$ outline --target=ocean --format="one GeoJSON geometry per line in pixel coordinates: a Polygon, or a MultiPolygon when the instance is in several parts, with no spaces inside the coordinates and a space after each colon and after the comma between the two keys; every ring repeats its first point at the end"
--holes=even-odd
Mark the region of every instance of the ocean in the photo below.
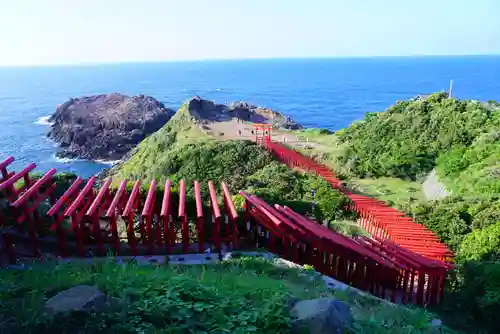
{"type": "Polygon", "coordinates": [[[196,95],[221,103],[242,100],[277,110],[290,116],[307,127],[320,127],[336,130],[344,127],[371,111],[382,111],[399,100],[405,100],[417,95],[448,89],[451,78],[454,82],[453,95],[461,99],[500,100],[500,56],[459,56],[453,57],[399,57],[316,59],[213,61],[46,67],[0,68],[0,160],[11,154],[16,157],[15,169],[35,161],[40,172],[53,167],[62,172],[74,172],[86,178],[109,166],[108,163],[79,160],[61,160],[54,157],[58,147],[45,136],[49,129],[47,117],[54,112],[57,106],[72,97],[96,94],[118,92],[131,95],[140,94],[150,95],[163,102],[168,107],[176,109],[185,101],[196,95]]]}

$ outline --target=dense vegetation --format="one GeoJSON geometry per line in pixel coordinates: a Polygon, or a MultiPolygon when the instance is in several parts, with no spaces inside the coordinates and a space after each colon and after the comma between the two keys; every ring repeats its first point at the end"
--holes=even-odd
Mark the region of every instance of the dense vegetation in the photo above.
{"type": "Polygon", "coordinates": [[[440,179],[453,195],[443,200],[427,202],[415,199],[394,203],[438,234],[457,254],[457,267],[448,300],[451,314],[464,325],[474,324],[476,331],[500,332],[500,324],[495,320],[496,310],[500,309],[500,200],[500,112],[496,104],[448,99],[444,93],[438,93],[422,101],[399,102],[384,112],[367,114],[364,119],[335,134],[341,149],[335,156],[339,172],[354,178],[397,178],[408,181],[416,181],[435,168],[440,179]]]}
{"type": "MultiPolygon", "coordinates": [[[[348,142],[348,146],[341,158],[347,173],[359,176],[394,176],[404,178],[416,178],[420,175],[428,172],[435,166],[437,158],[442,154],[458,147],[468,147],[474,144],[485,145],[493,145],[499,137],[493,133],[498,133],[500,126],[500,113],[486,105],[473,101],[462,101],[455,99],[447,99],[445,93],[438,93],[422,101],[413,101],[399,102],[384,112],[367,114],[364,120],[353,123],[350,127],[337,133],[340,142],[348,142]]],[[[467,164],[460,163],[453,171],[459,168],[466,168],[467,164]]],[[[486,156],[482,156],[478,160],[483,160],[486,156]]],[[[482,154],[489,154],[488,149],[482,154]]],[[[478,162],[471,160],[469,164],[478,162]]]]}
{"type": "Polygon", "coordinates": [[[277,266],[269,260],[242,258],[205,266],[139,266],[135,264],[119,265],[111,261],[95,262],[91,266],[75,264],[56,264],[46,260],[34,270],[5,270],[0,272],[0,333],[28,333],[242,333],[291,333],[291,304],[295,300],[334,296],[350,305],[355,322],[348,332],[364,334],[391,333],[396,334],[413,333],[450,333],[444,326],[432,327],[431,322],[434,316],[426,311],[395,307],[378,299],[348,291],[327,290],[322,279],[311,279],[316,274],[308,268],[286,268],[277,266]],[[120,302],[108,311],[97,313],[70,312],[49,317],[44,314],[44,302],[61,291],[79,284],[94,285],[109,296],[119,298],[120,302]]]}

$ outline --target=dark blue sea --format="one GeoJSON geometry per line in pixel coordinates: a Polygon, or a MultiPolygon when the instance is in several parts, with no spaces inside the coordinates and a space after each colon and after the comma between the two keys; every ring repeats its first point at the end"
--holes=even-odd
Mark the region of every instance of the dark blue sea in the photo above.
{"type": "Polygon", "coordinates": [[[57,67],[0,68],[0,159],[13,154],[16,158],[16,169],[30,162],[35,162],[41,172],[54,166],[58,171],[72,171],[86,177],[108,166],[108,164],[77,160],[57,160],[54,155],[58,148],[44,136],[50,130],[43,117],[53,113],[58,105],[71,97],[114,92],[151,95],[172,108],[177,108],[186,100],[196,95],[219,102],[243,100],[283,112],[308,127],[322,127],[334,130],[342,128],[371,111],[382,111],[396,101],[410,98],[418,94],[448,89],[450,78],[454,81],[453,95],[463,99],[500,100],[500,56],[470,56],[466,57],[413,57],[338,59],[213,61],[102,65],[57,67]]]}

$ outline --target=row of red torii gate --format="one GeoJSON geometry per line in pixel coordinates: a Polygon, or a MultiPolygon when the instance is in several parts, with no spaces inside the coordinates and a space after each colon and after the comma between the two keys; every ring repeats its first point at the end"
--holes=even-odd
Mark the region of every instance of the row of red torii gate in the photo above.
{"type": "Polygon", "coordinates": [[[202,185],[197,180],[190,186],[181,179],[176,192],[171,181],[159,184],[154,180],[145,186],[139,181],[122,180],[117,187],[113,187],[110,179],[100,183],[94,176],[86,180],[78,177],[60,196],[56,196],[56,169],[51,169],[40,178],[34,179],[29,175],[37,166],[31,163],[19,172],[8,171],[15,157],[7,157],[1,164],[0,196],[4,209],[0,213],[0,255],[5,262],[14,263],[20,259],[40,256],[44,253],[56,254],[64,258],[101,256],[112,254],[116,256],[149,256],[163,254],[208,253],[263,249],[300,264],[311,264],[320,272],[361,290],[397,303],[436,304],[442,300],[447,273],[452,267],[453,254],[433,233],[384,203],[371,198],[346,191],[339,180],[328,169],[282,144],[271,141],[271,127],[256,125],[256,141],[264,146],[282,162],[293,168],[298,168],[318,174],[351,199],[351,205],[345,209],[357,212],[359,224],[371,233],[371,237],[348,238],[287,207],[269,204],[256,196],[240,192],[245,202],[241,215],[236,208],[227,185],[221,182],[219,193],[214,182],[208,181],[208,194],[201,194],[202,185]],[[186,196],[192,191],[193,196],[186,196]]]}

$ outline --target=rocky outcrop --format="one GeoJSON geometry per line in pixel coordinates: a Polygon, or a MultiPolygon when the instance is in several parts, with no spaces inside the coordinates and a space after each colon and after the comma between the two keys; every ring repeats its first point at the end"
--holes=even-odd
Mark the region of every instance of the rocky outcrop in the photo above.
{"type": "Polygon", "coordinates": [[[119,160],[148,135],[158,130],[170,119],[174,112],[166,108],[163,104],[152,97],[141,95],[131,97],[116,93],[100,95],[71,99],[59,106],[49,121],[53,123],[48,136],[60,144],[62,151],[56,155],[63,157],[91,159],[119,160]]]}
{"type": "Polygon", "coordinates": [[[281,113],[272,110],[272,109],[261,107],[244,102],[236,102],[229,105],[229,111],[237,115],[241,118],[246,120],[248,119],[250,120],[261,117],[265,119],[267,123],[271,123],[278,127],[295,130],[303,128],[302,125],[297,123],[289,117],[281,113]]]}
{"type": "Polygon", "coordinates": [[[193,117],[195,122],[200,123],[229,120],[232,118],[237,118],[241,120],[256,123],[264,123],[273,124],[274,126],[289,129],[300,129],[304,127],[282,113],[280,113],[272,110],[272,109],[256,106],[247,102],[236,102],[229,105],[222,104],[218,104],[212,101],[206,100],[197,96],[188,101],[188,108],[190,113],[193,117]]]}

